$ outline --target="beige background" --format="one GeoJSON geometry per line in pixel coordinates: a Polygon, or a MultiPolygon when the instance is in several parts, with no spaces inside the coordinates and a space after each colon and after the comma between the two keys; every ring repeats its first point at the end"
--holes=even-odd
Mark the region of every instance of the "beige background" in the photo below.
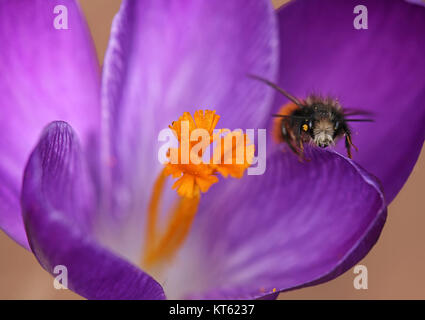
{"type": "MultiPolygon", "coordinates": [[[[424,249],[425,237],[425,202],[423,197],[425,186],[425,147],[417,164],[408,181],[393,203],[389,206],[389,218],[378,243],[360,264],[366,265],[369,272],[369,290],[355,290],[353,286],[354,273],[352,269],[333,281],[322,285],[286,293],[280,295],[280,299],[425,299],[425,253],[424,249]]],[[[79,296],[67,290],[54,290],[53,285],[53,278],[39,266],[32,254],[23,249],[8,238],[0,230],[0,299],[80,299],[79,296]]],[[[87,17],[94,38],[100,61],[102,62],[108,39],[110,25],[114,14],[118,9],[120,0],[83,0],[81,3],[87,17]]],[[[274,1],[275,6],[286,0],[274,1]]]]}

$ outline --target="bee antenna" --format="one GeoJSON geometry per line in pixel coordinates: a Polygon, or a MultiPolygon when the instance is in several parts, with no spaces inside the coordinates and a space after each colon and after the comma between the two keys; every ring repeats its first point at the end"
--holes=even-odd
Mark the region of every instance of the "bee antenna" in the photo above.
{"type": "Polygon", "coordinates": [[[297,106],[302,107],[302,103],[296,98],[272,82],[268,80],[253,74],[248,74],[247,76],[253,79],[255,79],[262,82],[276,90],[282,94],[291,101],[297,105],[297,106]]]}
{"type": "Polygon", "coordinates": [[[272,114],[272,117],[290,118],[303,119],[307,118],[304,116],[302,116],[288,115],[276,114],[272,114]]]}
{"type": "Polygon", "coordinates": [[[346,122],[373,122],[376,120],[372,119],[345,119],[346,122]]]}

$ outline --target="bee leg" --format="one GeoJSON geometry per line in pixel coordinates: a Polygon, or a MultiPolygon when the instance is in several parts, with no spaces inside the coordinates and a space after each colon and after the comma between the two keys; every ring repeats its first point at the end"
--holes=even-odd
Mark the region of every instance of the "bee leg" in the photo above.
{"type": "Polygon", "coordinates": [[[309,159],[305,158],[305,156],[303,152],[303,150],[298,149],[298,161],[302,163],[305,161],[310,161],[309,159]]]}
{"type": "Polygon", "coordinates": [[[351,135],[348,135],[348,139],[350,144],[356,151],[357,152],[358,152],[358,148],[353,144],[351,139],[351,135]]]}
{"type": "Polygon", "coordinates": [[[305,157],[303,140],[302,137],[301,130],[301,126],[298,126],[298,130],[296,130],[294,136],[295,134],[294,140],[297,142],[300,155],[299,156],[299,161],[302,162],[307,161],[307,162],[312,160],[310,159],[305,157]]]}
{"type": "Polygon", "coordinates": [[[351,159],[352,159],[351,147],[348,141],[347,137],[346,135],[345,144],[346,148],[348,157],[351,159]]]}
{"type": "Polygon", "coordinates": [[[304,154],[304,146],[303,146],[299,131],[293,131],[293,130],[288,133],[291,134],[287,137],[290,139],[290,144],[291,148],[293,151],[298,157],[298,161],[302,163],[305,159],[304,154]]]}
{"type": "Polygon", "coordinates": [[[291,147],[294,152],[298,157],[299,162],[303,162],[305,158],[304,157],[304,148],[301,140],[299,136],[293,135],[290,143],[291,147]]]}
{"type": "Polygon", "coordinates": [[[300,161],[301,161],[303,154],[303,149],[299,150],[297,147],[296,142],[300,140],[296,138],[291,131],[287,130],[285,125],[282,126],[282,132],[281,130],[282,135],[281,135],[283,140],[289,147],[291,151],[299,157],[300,161]]]}
{"type": "Polygon", "coordinates": [[[287,143],[287,144],[293,153],[298,156],[298,160],[301,162],[303,162],[304,159],[303,148],[299,149],[298,148],[295,141],[287,137],[286,141],[287,143]]]}
{"type": "Polygon", "coordinates": [[[303,143],[301,139],[298,139],[299,149],[301,151],[300,154],[301,152],[300,162],[303,162],[303,160],[307,161],[307,162],[312,160],[310,159],[305,157],[304,148],[304,147],[303,143]]]}
{"type": "Polygon", "coordinates": [[[303,150],[298,149],[295,144],[294,144],[292,140],[288,140],[290,141],[287,141],[287,143],[290,148],[292,152],[298,156],[300,161],[302,161],[303,157],[303,150]]]}
{"type": "Polygon", "coordinates": [[[357,152],[358,150],[358,149],[352,142],[351,136],[350,133],[346,132],[345,135],[345,144],[347,151],[347,153],[349,158],[352,159],[352,155],[351,148],[352,146],[357,152]]]}

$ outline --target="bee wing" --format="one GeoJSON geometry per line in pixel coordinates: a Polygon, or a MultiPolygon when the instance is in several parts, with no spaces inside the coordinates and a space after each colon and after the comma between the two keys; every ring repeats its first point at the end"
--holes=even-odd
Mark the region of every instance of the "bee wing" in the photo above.
{"type": "Polygon", "coordinates": [[[346,116],[362,115],[369,116],[374,116],[375,114],[373,112],[360,109],[350,108],[344,108],[343,114],[346,116]]]}
{"type": "Polygon", "coordinates": [[[373,122],[376,120],[372,119],[347,119],[344,121],[349,122],[373,122]]]}
{"type": "Polygon", "coordinates": [[[375,114],[373,112],[360,109],[349,108],[345,108],[343,113],[346,118],[345,121],[350,122],[374,122],[374,118],[375,114]],[[369,118],[355,118],[357,119],[349,118],[352,116],[366,116],[369,118]]]}
{"type": "Polygon", "coordinates": [[[272,117],[278,117],[288,119],[305,119],[305,117],[303,116],[288,115],[276,114],[272,114],[272,117]]]}

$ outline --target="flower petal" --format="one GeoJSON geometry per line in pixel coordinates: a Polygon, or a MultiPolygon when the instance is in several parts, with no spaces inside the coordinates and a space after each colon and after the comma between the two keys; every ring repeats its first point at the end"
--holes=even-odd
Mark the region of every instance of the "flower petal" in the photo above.
{"type": "Polygon", "coordinates": [[[425,6],[425,1],[423,0],[405,0],[408,2],[419,5],[425,6]]]}
{"type": "Polygon", "coordinates": [[[71,0],[16,0],[14,1],[0,1],[0,44],[5,49],[0,50],[0,134],[1,138],[0,149],[0,177],[3,178],[0,184],[0,227],[22,245],[28,248],[19,205],[19,196],[24,168],[29,155],[37,140],[38,135],[46,124],[54,120],[65,120],[72,124],[82,138],[83,148],[93,148],[100,121],[99,95],[100,91],[100,80],[97,60],[86,24],[77,4],[71,0]],[[69,30],[57,30],[54,26],[55,19],[65,12],[64,6],[67,10],[69,30]],[[62,9],[55,14],[54,9],[59,5],[63,6],[56,9],[62,9]]]}
{"type": "Polygon", "coordinates": [[[300,163],[295,155],[276,151],[269,157],[265,174],[261,176],[248,176],[240,180],[228,180],[226,188],[214,188],[203,198],[189,238],[172,272],[174,277],[169,276],[164,288],[168,297],[215,298],[257,298],[278,292],[330,280],[344,272],[366,255],[378,239],[386,217],[386,209],[382,193],[375,179],[351,161],[336,153],[314,148],[306,151],[311,161],[300,163]],[[190,278],[190,285],[182,285],[190,278]]]}
{"type": "MultiPolygon", "coordinates": [[[[344,107],[362,109],[373,113],[374,123],[353,123],[353,142],[360,150],[352,156],[358,163],[381,180],[388,204],[396,196],[408,177],[417,159],[425,138],[425,21],[425,8],[399,0],[391,1],[379,0],[362,2],[368,9],[368,29],[356,30],[353,25],[354,18],[359,15],[352,12],[359,2],[355,0],[342,1],[332,0],[317,1],[313,0],[293,2],[284,7],[279,13],[281,49],[281,58],[279,86],[299,97],[305,97],[307,93],[315,92],[337,96],[344,107]]],[[[344,144],[340,142],[337,150],[344,153],[344,144]]],[[[284,99],[278,97],[276,108],[283,103],[284,99]]]]}
{"type": "MultiPolygon", "coordinates": [[[[153,183],[161,168],[158,158],[158,150],[164,143],[158,141],[158,134],[186,111],[191,112],[201,109],[214,109],[221,117],[219,128],[252,128],[263,122],[271,105],[272,91],[247,77],[248,73],[264,74],[275,79],[277,68],[277,32],[273,8],[269,0],[228,1],[198,1],[160,0],[130,1],[124,0],[120,11],[114,20],[111,37],[104,64],[102,101],[105,109],[105,127],[109,127],[110,146],[104,155],[104,164],[113,164],[112,177],[104,184],[110,187],[107,198],[113,198],[112,208],[121,219],[124,213],[145,211],[147,200],[141,194],[148,196],[153,183]],[[141,203],[134,203],[134,198],[141,203]]],[[[131,225],[141,225],[133,221],[131,225]]]]}
{"type": "Polygon", "coordinates": [[[96,242],[91,218],[96,208],[96,204],[91,183],[77,139],[70,126],[63,122],[54,122],[47,127],[31,156],[25,171],[22,195],[23,216],[31,248],[42,266],[49,272],[53,274],[56,266],[65,266],[67,270],[69,288],[79,294],[90,299],[163,299],[164,295],[161,286],[148,275],[128,262],[106,250],[96,242]]]}

